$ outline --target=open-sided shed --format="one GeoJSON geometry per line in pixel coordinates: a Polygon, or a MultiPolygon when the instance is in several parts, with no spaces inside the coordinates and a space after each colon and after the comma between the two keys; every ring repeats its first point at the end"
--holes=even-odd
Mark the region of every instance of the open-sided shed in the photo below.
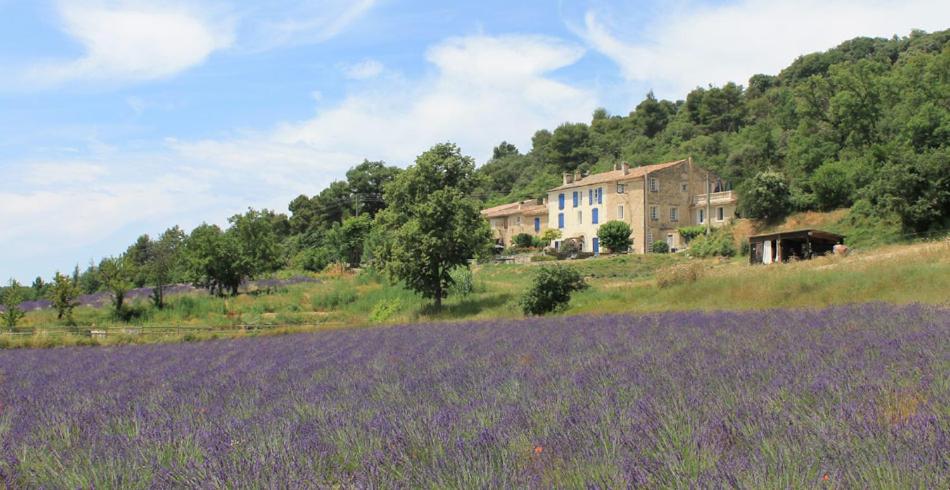
{"type": "Polygon", "coordinates": [[[798,230],[749,236],[750,252],[750,264],[784,262],[793,259],[809,259],[813,257],[832,253],[835,245],[843,243],[845,236],[819,230],[810,229],[798,230]]]}

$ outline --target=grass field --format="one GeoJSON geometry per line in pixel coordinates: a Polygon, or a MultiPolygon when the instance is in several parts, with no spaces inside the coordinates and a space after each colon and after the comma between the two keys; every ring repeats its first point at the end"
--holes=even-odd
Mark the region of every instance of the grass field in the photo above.
{"type": "Polygon", "coordinates": [[[738,312],[679,312],[634,316],[578,316],[522,320],[413,325],[210,342],[102,348],[23,349],[0,354],[0,438],[0,478],[11,488],[149,488],[153,487],[264,488],[428,487],[449,488],[731,487],[746,488],[947,488],[950,432],[950,314],[947,309],[921,305],[893,306],[879,303],[812,310],[773,310],[738,312]]]}
{"type": "MultiPolygon", "coordinates": [[[[899,304],[916,303],[950,305],[950,241],[886,246],[844,257],[825,257],[810,261],[769,266],[749,266],[743,256],[725,261],[689,259],[682,255],[632,255],[610,256],[567,262],[585,276],[592,288],[575,295],[565,314],[658,312],[662,311],[759,309],[769,307],[821,307],[837,304],[882,301],[899,304]],[[658,288],[657,277],[683,266],[697,268],[698,279],[658,288]]],[[[522,316],[518,303],[538,265],[489,264],[474,267],[474,290],[466,296],[450,295],[442,311],[433,311],[422,298],[371,273],[319,275],[320,282],[287,286],[269,294],[247,294],[234,298],[215,298],[200,293],[173,297],[165,310],[157,310],[139,303],[140,315],[128,324],[115,322],[108,308],[80,307],[75,315],[83,330],[104,329],[111,333],[104,338],[92,338],[88,334],[64,335],[52,310],[29,312],[20,329],[33,335],[0,336],[0,347],[72,345],[191,340],[216,337],[245,336],[411,322],[517,318],[522,316]],[[249,325],[261,328],[247,331],[239,329],[249,325]],[[142,335],[162,331],[161,335],[142,335]]]]}

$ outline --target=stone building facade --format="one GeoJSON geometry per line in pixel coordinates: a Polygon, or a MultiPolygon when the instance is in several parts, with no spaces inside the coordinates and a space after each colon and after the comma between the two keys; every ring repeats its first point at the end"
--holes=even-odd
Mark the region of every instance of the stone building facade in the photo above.
{"type": "Polygon", "coordinates": [[[649,250],[655,240],[663,240],[673,249],[680,249],[686,246],[678,232],[680,227],[705,224],[715,227],[728,223],[735,215],[736,197],[716,175],[692,163],[690,159],[632,168],[626,164],[619,165],[612,171],[584,176],[578,174],[564,173],[562,186],[549,190],[547,201],[547,222],[562,232],[562,238],[553,244],[558,248],[564,240],[572,240],[579,244],[582,251],[600,253],[601,249],[596,233],[600,225],[613,219],[627,222],[632,228],[632,252],[643,253],[649,250]]]}
{"type": "Polygon", "coordinates": [[[512,245],[513,239],[516,235],[523,233],[533,236],[540,236],[548,226],[548,210],[544,199],[522,201],[505,204],[482,210],[482,214],[489,222],[492,231],[492,235],[497,245],[508,247],[512,245]]]}

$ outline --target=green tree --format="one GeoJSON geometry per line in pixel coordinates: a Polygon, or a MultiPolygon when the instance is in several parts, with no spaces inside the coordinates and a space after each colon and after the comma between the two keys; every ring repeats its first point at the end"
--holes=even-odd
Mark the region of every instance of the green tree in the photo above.
{"type": "Polygon", "coordinates": [[[551,228],[549,228],[544,230],[541,235],[540,239],[542,243],[546,246],[552,242],[561,238],[562,234],[560,230],[551,228]]]}
{"type": "Polygon", "coordinates": [[[111,257],[103,259],[99,265],[99,271],[103,284],[110,294],[114,309],[113,312],[116,318],[122,320],[128,319],[124,303],[125,298],[127,294],[134,286],[133,280],[138,276],[138,268],[128,256],[123,256],[119,257],[111,257]]]}
{"type": "Polygon", "coordinates": [[[790,210],[790,189],[781,173],[770,171],[765,171],[758,174],[741,186],[739,190],[740,197],[739,201],[741,214],[746,217],[774,222],[786,216],[790,210]]]}
{"type": "Polygon", "coordinates": [[[396,177],[401,170],[397,167],[386,166],[384,162],[363,160],[364,162],[352,168],[346,173],[348,188],[354,201],[356,214],[366,214],[371,218],[387,206],[383,198],[384,187],[396,177]]]}
{"type": "Polygon", "coordinates": [[[231,226],[227,232],[237,243],[248,268],[247,275],[251,276],[275,271],[281,267],[281,257],[278,232],[275,228],[275,213],[266,209],[259,211],[249,208],[246,213],[232,216],[229,220],[231,226]]]}
{"type": "Polygon", "coordinates": [[[365,241],[373,226],[373,220],[367,214],[343,219],[343,223],[335,226],[328,232],[325,241],[327,247],[332,251],[336,260],[346,263],[350,267],[359,267],[363,253],[365,241]]]}
{"type": "Polygon", "coordinates": [[[854,184],[853,178],[846,163],[836,161],[826,163],[817,169],[811,177],[810,185],[813,192],[819,209],[826,211],[850,205],[854,184]]]}
{"type": "Polygon", "coordinates": [[[521,306],[525,315],[543,315],[550,312],[559,311],[566,308],[573,292],[586,289],[588,285],[578,271],[573,268],[556,265],[554,266],[543,266],[539,268],[533,280],[530,288],[521,299],[521,306]]]}
{"type": "Polygon", "coordinates": [[[57,319],[64,320],[68,326],[75,326],[73,315],[74,308],[80,304],[77,300],[80,293],[78,286],[67,276],[57,271],[54,277],[54,280],[49,291],[49,298],[57,312],[57,319]]]}
{"type": "Polygon", "coordinates": [[[601,244],[614,253],[626,251],[632,243],[631,237],[632,231],[629,225],[624,221],[613,220],[605,223],[599,227],[597,235],[601,244]]]}
{"type": "Polygon", "coordinates": [[[147,264],[151,261],[153,252],[154,242],[146,233],[137,238],[136,242],[128,248],[124,256],[128,263],[132,275],[131,279],[135,287],[144,287],[148,281],[148,271],[147,264]]]}
{"type": "Polygon", "coordinates": [[[147,267],[147,273],[150,283],[153,287],[151,299],[156,308],[161,309],[165,307],[165,288],[178,278],[182,253],[186,239],[186,234],[176,225],[162,233],[152,247],[152,255],[147,267]]]}
{"type": "Polygon", "coordinates": [[[21,286],[16,280],[10,279],[9,284],[3,293],[2,302],[4,309],[0,314],[0,321],[12,332],[15,328],[19,320],[23,318],[25,314],[20,308],[20,304],[22,300],[22,295],[20,291],[21,286]]]}
{"type": "Polygon", "coordinates": [[[233,234],[227,234],[215,225],[202,224],[193,230],[185,244],[185,254],[189,278],[196,287],[206,288],[213,294],[222,295],[236,295],[243,280],[252,273],[252,261],[243,254],[237,239],[233,234]]]}
{"type": "Polygon", "coordinates": [[[527,248],[531,247],[533,243],[533,239],[532,235],[525,233],[519,233],[512,238],[512,242],[518,247],[527,248]]]}
{"type": "Polygon", "coordinates": [[[377,215],[376,223],[385,232],[386,242],[376,250],[375,258],[383,263],[389,276],[404,282],[407,287],[433,300],[436,308],[441,308],[442,299],[452,282],[451,272],[454,267],[466,265],[490,240],[490,231],[479,211],[479,203],[470,196],[478,181],[474,178],[475,164],[471,157],[463,156],[456,144],[446,143],[435,146],[418,157],[415,164],[400,174],[386,189],[385,197],[389,206],[377,215]]]}

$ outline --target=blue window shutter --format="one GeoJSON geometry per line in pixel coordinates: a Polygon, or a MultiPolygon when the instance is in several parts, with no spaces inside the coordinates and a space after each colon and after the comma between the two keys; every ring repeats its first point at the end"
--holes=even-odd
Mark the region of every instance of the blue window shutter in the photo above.
{"type": "Polygon", "coordinates": [[[592,211],[592,224],[598,224],[599,222],[599,217],[598,208],[593,208],[592,211]]]}
{"type": "Polygon", "coordinates": [[[540,218],[536,217],[535,219],[534,217],[534,228],[535,232],[539,232],[540,230],[540,218]]]}
{"type": "Polygon", "coordinates": [[[564,209],[565,201],[565,196],[562,192],[562,194],[559,194],[558,203],[559,201],[559,209],[564,209]]]}
{"type": "Polygon", "coordinates": [[[598,188],[597,197],[598,195],[598,204],[603,204],[603,188],[598,188]]]}
{"type": "Polygon", "coordinates": [[[573,207],[578,207],[579,203],[578,192],[576,191],[574,192],[573,193],[573,207]]]}
{"type": "Polygon", "coordinates": [[[559,213],[558,216],[558,227],[560,228],[564,228],[564,215],[563,213],[559,213]]]}

